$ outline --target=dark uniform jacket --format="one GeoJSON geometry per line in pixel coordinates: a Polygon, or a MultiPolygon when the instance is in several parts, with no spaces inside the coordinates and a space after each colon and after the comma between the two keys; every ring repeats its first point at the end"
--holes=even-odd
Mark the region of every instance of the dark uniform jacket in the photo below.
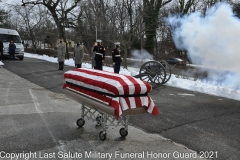
{"type": "Polygon", "coordinates": [[[11,54],[15,54],[16,45],[14,43],[10,43],[9,46],[9,53],[11,54]]]}
{"type": "Polygon", "coordinates": [[[0,41],[0,52],[3,52],[3,46],[4,48],[3,44],[3,43],[4,42],[0,41]]]}
{"type": "Polygon", "coordinates": [[[98,45],[93,48],[93,52],[97,52],[95,54],[94,60],[97,61],[101,61],[105,59],[105,47],[101,45],[98,45]]]}
{"type": "Polygon", "coordinates": [[[122,61],[120,52],[120,48],[114,48],[112,51],[112,61],[115,63],[121,63],[122,61]]]}

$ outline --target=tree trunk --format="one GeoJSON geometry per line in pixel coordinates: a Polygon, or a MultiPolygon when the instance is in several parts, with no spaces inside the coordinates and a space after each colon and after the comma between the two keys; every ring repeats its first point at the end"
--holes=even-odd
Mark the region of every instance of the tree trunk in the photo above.
{"type": "Polygon", "coordinates": [[[53,18],[54,18],[55,23],[57,24],[57,28],[59,33],[59,38],[63,38],[63,39],[66,44],[66,53],[65,58],[68,59],[69,59],[68,44],[66,40],[65,33],[65,28],[60,22],[56,13],[55,14],[55,10],[49,9],[51,13],[53,18]]]}
{"type": "Polygon", "coordinates": [[[127,52],[128,54],[127,45],[125,44],[121,45],[123,46],[124,53],[123,60],[123,67],[127,69],[127,52]]]}
{"type": "Polygon", "coordinates": [[[154,41],[156,36],[156,30],[158,27],[158,15],[161,7],[162,7],[172,1],[173,0],[154,0],[156,1],[150,0],[143,0],[143,20],[145,28],[145,32],[147,37],[145,45],[145,49],[151,54],[153,54],[154,49],[155,45],[154,41]]]}

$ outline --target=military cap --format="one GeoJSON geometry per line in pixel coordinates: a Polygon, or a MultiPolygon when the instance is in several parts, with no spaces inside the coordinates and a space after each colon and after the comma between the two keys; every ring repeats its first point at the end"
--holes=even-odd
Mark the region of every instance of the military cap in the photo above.
{"type": "Polygon", "coordinates": [[[115,42],[114,44],[116,45],[120,45],[120,42],[115,42]]]}

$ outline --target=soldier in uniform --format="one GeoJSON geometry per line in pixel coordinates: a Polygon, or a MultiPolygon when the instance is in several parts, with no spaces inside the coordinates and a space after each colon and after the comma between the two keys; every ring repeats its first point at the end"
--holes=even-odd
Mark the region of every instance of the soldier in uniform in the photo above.
{"type": "Polygon", "coordinates": [[[115,47],[112,51],[112,58],[114,70],[114,73],[119,73],[122,60],[121,58],[120,49],[120,42],[115,42],[115,47]]]}
{"type": "Polygon", "coordinates": [[[84,45],[79,43],[81,42],[79,41],[78,41],[74,48],[74,55],[75,67],[77,68],[81,68],[82,61],[84,56],[84,45]]]}
{"type": "Polygon", "coordinates": [[[13,41],[14,40],[11,40],[9,45],[9,49],[10,59],[15,60],[15,54],[16,46],[13,41]]]}
{"type": "Polygon", "coordinates": [[[59,66],[58,70],[64,70],[64,65],[66,50],[66,43],[62,41],[64,40],[61,38],[60,37],[59,43],[57,45],[58,59],[59,66]]]}
{"type": "Polygon", "coordinates": [[[105,47],[101,45],[102,40],[101,42],[101,40],[97,40],[97,47],[96,45],[93,49],[93,52],[95,52],[95,56],[94,59],[96,64],[95,69],[102,70],[103,70],[103,62],[105,58],[105,47]]]}

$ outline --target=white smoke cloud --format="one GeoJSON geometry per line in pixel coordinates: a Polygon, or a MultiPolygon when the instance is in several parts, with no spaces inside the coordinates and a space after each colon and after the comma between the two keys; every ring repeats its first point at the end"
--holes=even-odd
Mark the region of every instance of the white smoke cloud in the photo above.
{"type": "Polygon", "coordinates": [[[144,49],[140,50],[133,50],[131,54],[132,58],[136,59],[147,60],[152,60],[153,58],[153,57],[149,52],[144,49]]]}
{"type": "Polygon", "coordinates": [[[140,49],[142,50],[133,50],[131,53],[131,58],[135,59],[134,60],[133,62],[132,60],[130,66],[138,68],[140,68],[146,61],[153,60],[153,56],[147,51],[144,49],[140,49]]]}
{"type": "Polygon", "coordinates": [[[207,81],[212,83],[216,83],[216,85],[221,85],[228,86],[232,88],[239,89],[240,87],[240,19],[235,16],[232,9],[230,5],[226,3],[218,3],[207,11],[204,17],[200,12],[196,12],[186,16],[182,17],[176,16],[167,18],[167,21],[173,29],[173,35],[174,41],[176,45],[179,49],[184,49],[188,51],[188,55],[191,61],[195,64],[206,66],[208,68],[212,68],[208,70],[208,77],[207,81]]]}

